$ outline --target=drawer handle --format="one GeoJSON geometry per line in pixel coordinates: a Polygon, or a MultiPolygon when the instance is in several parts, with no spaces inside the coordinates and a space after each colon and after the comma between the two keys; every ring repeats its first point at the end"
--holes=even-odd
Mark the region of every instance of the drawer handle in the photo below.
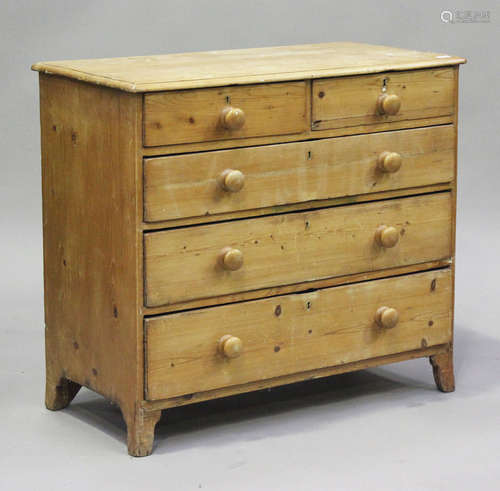
{"type": "Polygon", "coordinates": [[[378,158],[377,164],[377,168],[383,172],[392,173],[397,172],[400,168],[402,164],[402,159],[400,154],[396,152],[391,152],[385,151],[380,154],[378,158]]]}
{"type": "Polygon", "coordinates": [[[226,129],[231,130],[237,130],[242,128],[245,122],[245,114],[243,110],[239,108],[231,107],[226,107],[222,112],[221,118],[222,124],[226,129]]]}
{"type": "Polygon", "coordinates": [[[396,115],[399,111],[401,106],[401,101],[400,97],[394,94],[383,94],[379,96],[377,103],[377,107],[380,114],[392,115],[396,115]]]}
{"type": "Polygon", "coordinates": [[[241,339],[235,336],[229,335],[225,335],[219,340],[218,345],[218,349],[219,353],[228,358],[235,358],[240,357],[243,345],[241,339]]]}
{"type": "Polygon", "coordinates": [[[238,192],[243,188],[245,180],[245,176],[241,171],[237,170],[229,169],[225,169],[219,176],[217,181],[220,187],[224,190],[230,192],[238,192]]]}
{"type": "Polygon", "coordinates": [[[240,269],[243,264],[243,256],[242,252],[238,249],[229,247],[226,247],[221,250],[220,254],[219,259],[221,265],[225,270],[234,271],[240,269]]]}
{"type": "Polygon", "coordinates": [[[375,235],[375,239],[378,244],[382,247],[387,248],[392,248],[398,243],[399,239],[399,235],[398,231],[395,227],[391,226],[382,225],[377,228],[375,235]]]}
{"type": "Polygon", "coordinates": [[[399,315],[396,309],[385,306],[382,306],[376,311],[375,318],[376,323],[379,327],[389,329],[394,328],[397,324],[399,319],[399,315]]]}

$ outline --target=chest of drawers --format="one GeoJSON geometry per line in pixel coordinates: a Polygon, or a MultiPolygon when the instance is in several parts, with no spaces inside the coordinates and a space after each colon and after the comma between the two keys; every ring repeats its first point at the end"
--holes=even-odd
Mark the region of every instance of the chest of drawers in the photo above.
{"type": "Polygon", "coordinates": [[[458,66],[466,60],[450,56],[351,43],[327,44],[144,57],[38,63],[33,68],[40,72],[46,356],[46,406],[53,410],[65,408],[83,385],[119,404],[127,425],[129,454],[139,456],[151,454],[155,427],[162,409],[418,357],[430,357],[438,389],[454,390],[452,359],[458,66]]]}

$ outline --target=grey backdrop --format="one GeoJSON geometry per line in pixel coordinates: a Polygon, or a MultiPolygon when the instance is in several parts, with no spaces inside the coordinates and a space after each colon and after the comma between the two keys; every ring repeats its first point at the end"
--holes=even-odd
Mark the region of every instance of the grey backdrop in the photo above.
{"type": "Polygon", "coordinates": [[[500,225],[498,2],[440,2],[356,1],[169,0],[133,2],[111,0],[1,0],[0,11],[1,116],[0,245],[0,335],[1,489],[176,489],[471,489],[498,489],[500,433],[500,327],[498,321],[500,225]],[[41,60],[123,56],[333,41],[348,40],[454,54],[469,58],[461,70],[456,322],[456,358],[457,392],[447,395],[436,392],[427,360],[420,360],[280,390],[170,412],[159,426],[156,453],[144,460],[126,457],[124,425],[117,409],[89,391],[83,391],[68,410],[53,414],[43,408],[43,330],[41,208],[37,75],[29,71],[30,63],[41,60]],[[490,10],[491,23],[445,24],[440,20],[440,11],[473,9],[490,10]]]}

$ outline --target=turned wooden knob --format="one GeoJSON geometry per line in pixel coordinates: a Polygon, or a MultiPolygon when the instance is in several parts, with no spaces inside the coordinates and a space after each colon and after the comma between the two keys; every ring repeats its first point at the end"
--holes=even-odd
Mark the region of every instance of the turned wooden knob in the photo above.
{"type": "Polygon", "coordinates": [[[385,248],[391,248],[395,246],[398,242],[399,238],[399,234],[397,228],[390,226],[382,225],[377,228],[375,235],[375,239],[377,243],[381,246],[385,248]]]}
{"type": "Polygon", "coordinates": [[[245,176],[241,171],[237,170],[229,169],[225,169],[220,175],[218,179],[218,183],[221,188],[226,191],[231,192],[238,192],[243,188],[245,180],[245,176]]]}
{"type": "Polygon", "coordinates": [[[237,130],[242,128],[245,122],[245,115],[242,109],[238,108],[230,107],[226,107],[222,112],[221,118],[222,124],[226,129],[231,130],[237,130]]]}
{"type": "Polygon", "coordinates": [[[220,253],[219,260],[222,267],[226,270],[234,271],[240,269],[243,264],[243,256],[242,252],[238,249],[229,247],[225,247],[220,253]]]}
{"type": "Polygon", "coordinates": [[[400,97],[394,94],[383,94],[379,96],[377,104],[378,110],[380,114],[394,115],[398,113],[401,105],[401,101],[400,97]]]}
{"type": "Polygon", "coordinates": [[[383,306],[376,310],[375,319],[376,324],[380,327],[388,329],[393,328],[397,325],[399,318],[397,310],[386,306],[383,306]]]}
{"type": "Polygon", "coordinates": [[[402,159],[400,154],[396,152],[392,152],[384,151],[379,155],[377,165],[379,169],[383,172],[393,173],[398,171],[400,168],[402,163],[402,159]]]}
{"type": "Polygon", "coordinates": [[[241,339],[235,336],[229,335],[225,335],[219,340],[218,347],[219,352],[224,356],[228,358],[236,358],[240,356],[242,349],[243,345],[241,339]]]}

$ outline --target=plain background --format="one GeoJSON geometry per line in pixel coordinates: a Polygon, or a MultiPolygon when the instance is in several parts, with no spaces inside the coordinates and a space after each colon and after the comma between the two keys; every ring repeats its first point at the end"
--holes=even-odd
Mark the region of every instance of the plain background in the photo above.
{"type": "Polygon", "coordinates": [[[360,489],[498,489],[500,477],[500,385],[499,266],[500,234],[499,35],[498,2],[441,2],[357,1],[168,0],[131,2],[112,0],[2,0],[0,7],[0,130],[2,161],[0,184],[0,318],[0,403],[1,423],[0,488],[8,490],[113,489],[280,489],[287,490],[360,489]],[[456,360],[457,392],[448,395],[436,392],[427,360],[420,360],[173,411],[158,426],[156,451],[151,457],[136,460],[126,455],[124,424],[117,408],[84,389],[67,410],[52,414],[43,407],[44,378],[41,214],[39,124],[37,75],[28,70],[35,61],[138,55],[321,42],[354,41],[447,53],[469,58],[461,70],[456,319],[456,360]],[[476,9],[490,10],[491,22],[479,24],[443,24],[440,11],[476,9]]]}

